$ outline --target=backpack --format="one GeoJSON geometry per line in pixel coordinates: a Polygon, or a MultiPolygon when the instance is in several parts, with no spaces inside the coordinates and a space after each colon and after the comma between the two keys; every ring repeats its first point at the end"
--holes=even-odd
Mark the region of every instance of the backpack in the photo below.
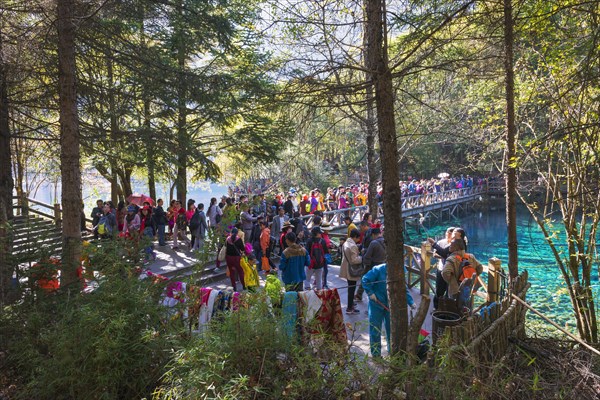
{"type": "Polygon", "coordinates": [[[185,228],[187,225],[187,219],[185,213],[179,213],[177,217],[176,222],[178,229],[185,229],[185,228]]]}
{"type": "Polygon", "coordinates": [[[108,219],[106,215],[103,215],[100,219],[99,224],[98,222],[97,228],[98,234],[102,236],[104,235],[108,235],[112,233],[112,229],[110,225],[107,222],[108,219]]]}
{"type": "Polygon", "coordinates": [[[260,238],[261,232],[259,224],[258,223],[253,226],[249,239],[250,243],[258,243],[260,246],[260,238]]]}
{"type": "Polygon", "coordinates": [[[320,269],[324,267],[326,263],[325,258],[325,253],[323,245],[323,240],[313,240],[310,249],[310,269],[320,269]]]}
{"type": "Polygon", "coordinates": [[[464,258],[457,256],[460,262],[459,266],[458,277],[458,282],[460,283],[465,279],[472,278],[476,274],[476,270],[469,260],[469,256],[467,253],[464,258]]]}
{"type": "Polygon", "coordinates": [[[311,209],[311,203],[309,202],[307,202],[305,206],[305,211],[308,213],[310,213],[311,209]]]}
{"type": "Polygon", "coordinates": [[[189,227],[191,231],[195,231],[200,225],[200,213],[198,209],[196,209],[192,217],[189,222],[189,227]]]}

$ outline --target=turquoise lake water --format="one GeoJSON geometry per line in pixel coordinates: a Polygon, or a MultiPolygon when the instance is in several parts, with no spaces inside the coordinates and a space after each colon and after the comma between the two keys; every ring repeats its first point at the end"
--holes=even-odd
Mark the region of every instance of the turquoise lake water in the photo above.
{"type": "MultiPolygon", "coordinates": [[[[567,326],[570,330],[575,329],[576,323],[572,315],[572,307],[565,282],[548,245],[545,240],[541,231],[526,209],[519,209],[518,216],[519,270],[527,269],[529,273],[529,280],[531,287],[528,292],[527,298],[535,308],[562,326],[567,326]]],[[[488,258],[497,257],[502,261],[502,267],[507,270],[508,253],[507,246],[507,234],[504,210],[491,210],[483,212],[475,212],[470,215],[458,218],[443,224],[428,227],[426,222],[419,235],[414,228],[408,228],[409,244],[420,246],[421,241],[428,237],[442,236],[447,226],[461,226],[468,234],[468,252],[472,253],[486,266],[488,258]]],[[[592,277],[596,299],[600,299],[600,285],[598,281],[598,263],[596,263],[592,273],[592,277]]],[[[533,316],[529,312],[528,319],[533,316]]]]}

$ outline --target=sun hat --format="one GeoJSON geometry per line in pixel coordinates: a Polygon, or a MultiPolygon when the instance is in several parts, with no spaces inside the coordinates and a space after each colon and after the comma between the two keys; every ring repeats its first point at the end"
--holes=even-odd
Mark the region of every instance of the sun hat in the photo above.
{"type": "Polygon", "coordinates": [[[320,225],[322,226],[320,226],[323,231],[330,231],[334,228],[327,222],[325,222],[320,225]]]}
{"type": "Polygon", "coordinates": [[[294,224],[293,226],[289,221],[285,221],[283,225],[282,224],[282,229],[288,228],[289,227],[294,228],[294,224]]]}

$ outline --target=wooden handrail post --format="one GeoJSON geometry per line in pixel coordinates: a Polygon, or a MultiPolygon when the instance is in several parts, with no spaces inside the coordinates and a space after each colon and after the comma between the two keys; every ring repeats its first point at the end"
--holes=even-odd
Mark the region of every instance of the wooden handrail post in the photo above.
{"type": "Polygon", "coordinates": [[[61,211],[60,204],[55,203],[53,208],[54,210],[54,218],[56,227],[60,229],[61,227],[61,211]]]}
{"type": "Polygon", "coordinates": [[[428,274],[431,267],[431,259],[432,255],[431,244],[427,241],[423,241],[421,247],[421,272],[420,293],[423,295],[428,294],[428,283],[427,285],[428,274]]]}
{"type": "Polygon", "coordinates": [[[500,278],[499,273],[501,269],[501,261],[497,258],[493,257],[488,260],[488,290],[487,301],[491,303],[491,302],[495,302],[498,300],[498,296],[500,289],[500,278]]]}
{"type": "Polygon", "coordinates": [[[22,193],[21,198],[21,206],[22,214],[23,216],[27,216],[29,213],[29,202],[26,194],[24,193],[22,193]]]}

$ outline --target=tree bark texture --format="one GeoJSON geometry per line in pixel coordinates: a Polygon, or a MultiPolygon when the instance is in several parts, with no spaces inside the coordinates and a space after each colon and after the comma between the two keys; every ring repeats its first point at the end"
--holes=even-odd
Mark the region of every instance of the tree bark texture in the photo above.
{"type": "Polygon", "coordinates": [[[122,194],[120,187],[118,183],[118,176],[115,170],[116,168],[115,163],[111,161],[111,179],[109,179],[109,181],[111,185],[111,200],[115,206],[116,207],[122,194]]]}
{"type": "MultiPolygon", "coordinates": [[[[367,200],[367,204],[374,222],[378,217],[378,205],[376,197],[377,193],[377,186],[376,182],[378,178],[376,166],[375,140],[376,136],[375,101],[373,91],[372,74],[365,74],[365,103],[366,109],[365,114],[365,118],[362,122],[364,131],[366,135],[365,139],[366,149],[367,171],[369,184],[369,188],[367,200]]],[[[367,35],[363,34],[363,61],[365,65],[365,69],[368,70],[367,49],[367,35]]],[[[363,28],[366,33],[367,28],[366,23],[363,28]]]]}
{"type": "MultiPolygon", "coordinates": [[[[15,182],[15,189],[17,193],[19,199],[19,203],[22,207],[22,199],[28,195],[24,184],[25,166],[25,158],[23,155],[24,140],[19,138],[13,140],[14,152],[10,155],[14,157],[14,169],[16,182],[15,182]]],[[[27,213],[20,209],[19,211],[24,214],[27,213]]]]}
{"type": "Polygon", "coordinates": [[[10,135],[9,113],[8,109],[9,105],[5,61],[2,57],[2,50],[3,40],[2,33],[0,30],[0,304],[5,304],[10,301],[11,285],[11,281],[13,273],[13,264],[10,259],[11,253],[11,235],[9,224],[13,217],[12,200],[13,183],[12,174],[10,135]]]}
{"type": "Polygon", "coordinates": [[[403,230],[398,163],[399,159],[394,114],[394,101],[391,71],[388,64],[387,49],[385,38],[385,0],[366,0],[365,6],[366,10],[367,40],[366,57],[368,66],[374,86],[378,133],[380,147],[383,191],[384,195],[383,210],[385,221],[384,237],[386,242],[387,252],[387,286],[390,306],[391,328],[390,337],[392,355],[406,350],[406,343],[408,328],[408,320],[406,296],[406,286],[404,270],[404,249],[403,230]]]}
{"type": "Polygon", "coordinates": [[[125,199],[130,196],[133,192],[132,191],[131,177],[133,170],[133,166],[128,164],[124,164],[123,167],[117,170],[117,174],[119,175],[121,182],[121,186],[123,193],[125,199]]]}
{"type": "MultiPolygon", "coordinates": [[[[177,48],[178,46],[177,60],[179,69],[178,86],[178,120],[177,124],[178,140],[178,155],[176,185],[178,200],[182,202],[182,206],[186,207],[187,185],[187,169],[188,157],[186,148],[189,144],[187,133],[187,107],[186,102],[185,71],[186,49],[185,40],[180,29],[178,29],[177,38],[177,48]]],[[[180,1],[177,11],[181,15],[183,11],[183,6],[180,1]]]]}
{"type": "MultiPolygon", "coordinates": [[[[107,64],[107,74],[109,89],[109,102],[110,124],[110,135],[114,143],[116,144],[118,135],[117,134],[119,129],[116,111],[114,88],[113,59],[108,54],[106,58],[107,64]]],[[[114,155],[110,155],[109,158],[112,179],[110,180],[111,184],[111,200],[116,208],[118,201],[118,194],[117,165],[114,155]]]]}
{"type": "Polygon", "coordinates": [[[177,199],[183,203],[181,204],[185,207],[187,191],[187,155],[185,151],[186,133],[185,121],[186,121],[185,115],[180,114],[178,131],[179,130],[178,138],[179,144],[178,142],[179,149],[176,181],[177,199]]]}
{"type": "Polygon", "coordinates": [[[366,92],[366,119],[365,123],[366,137],[366,151],[368,178],[369,182],[368,201],[369,211],[372,215],[373,221],[378,218],[377,187],[378,176],[375,158],[376,158],[375,147],[376,128],[375,113],[375,103],[373,95],[373,88],[371,85],[367,85],[366,92]]]}
{"type": "Polygon", "coordinates": [[[154,157],[155,157],[154,139],[151,126],[150,105],[150,101],[146,94],[144,100],[144,118],[145,142],[147,155],[148,169],[148,178],[149,196],[156,201],[155,163],[154,157]]]}
{"type": "Polygon", "coordinates": [[[81,251],[81,235],[80,231],[82,196],[81,187],[80,152],[80,145],[77,103],[75,49],[75,36],[76,30],[74,20],[75,0],[57,0],[57,17],[59,80],[60,146],[62,189],[61,198],[63,214],[63,247],[61,284],[66,287],[73,285],[78,285],[77,269],[80,265],[81,251]]]}
{"type": "MultiPolygon", "coordinates": [[[[151,125],[151,100],[148,88],[150,84],[149,80],[143,74],[143,84],[142,99],[143,103],[144,131],[144,136],[145,140],[148,172],[148,185],[150,197],[156,201],[156,184],[155,171],[156,167],[155,154],[156,150],[155,146],[154,137],[151,125]]],[[[140,5],[139,15],[140,19],[139,23],[140,29],[140,42],[145,52],[147,49],[147,44],[145,30],[145,19],[146,13],[143,1],[140,5]]]]}
{"type": "Polygon", "coordinates": [[[514,26],[512,0],[504,0],[504,36],[505,52],[504,56],[505,76],[506,114],[506,155],[505,164],[506,200],[506,216],[508,239],[508,266],[511,279],[518,277],[518,255],[516,201],[517,194],[516,189],[517,178],[516,171],[516,136],[515,113],[514,72],[513,60],[514,26]]]}

